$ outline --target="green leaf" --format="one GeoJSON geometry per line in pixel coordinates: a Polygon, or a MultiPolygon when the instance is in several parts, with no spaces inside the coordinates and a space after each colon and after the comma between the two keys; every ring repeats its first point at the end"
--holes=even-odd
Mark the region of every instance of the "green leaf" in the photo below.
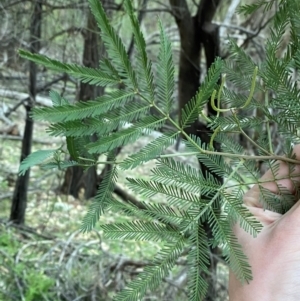
{"type": "Polygon", "coordinates": [[[238,279],[243,283],[248,283],[252,278],[251,268],[248,262],[247,258],[243,252],[241,246],[238,242],[236,236],[232,233],[232,228],[226,216],[217,216],[216,213],[210,210],[209,219],[208,221],[213,233],[214,238],[213,247],[215,247],[218,245],[223,245],[223,253],[225,260],[226,260],[238,279]]]}
{"type": "MultiPolygon", "coordinates": [[[[197,136],[191,135],[191,140],[192,138],[193,142],[189,141],[184,141],[188,150],[188,151],[197,153],[198,152],[196,155],[199,161],[200,162],[210,170],[210,172],[214,173],[222,177],[225,177],[226,175],[230,175],[232,171],[232,166],[225,161],[223,157],[217,154],[211,154],[201,153],[198,148],[197,145],[201,146],[201,148],[205,150],[209,150],[209,148],[206,144],[202,143],[200,139],[197,136]]],[[[244,183],[244,178],[238,173],[234,173],[231,178],[240,183],[244,183]]]]}
{"type": "Polygon", "coordinates": [[[33,118],[36,120],[44,120],[55,123],[56,122],[61,122],[75,120],[79,120],[90,117],[94,117],[105,113],[110,110],[118,107],[125,104],[132,99],[135,93],[123,91],[116,91],[100,97],[95,100],[96,101],[79,102],[73,105],[69,105],[57,106],[50,108],[34,108],[33,113],[33,118]]]}
{"type": "MultiPolygon", "coordinates": [[[[240,48],[234,40],[230,39],[228,44],[229,50],[231,54],[228,60],[224,62],[222,70],[226,75],[226,80],[231,82],[241,87],[241,91],[249,91],[249,83],[251,83],[252,78],[254,69],[256,65],[252,58],[248,55],[244,49],[240,48]]],[[[242,106],[247,98],[245,95],[245,100],[240,98],[242,96],[237,97],[237,101],[233,101],[231,94],[229,102],[231,107],[237,106],[242,106]],[[238,100],[240,102],[238,105],[238,100]]],[[[236,92],[229,89],[230,93],[234,93],[236,92]]],[[[223,89],[224,92],[229,90],[223,89]]]]}
{"type": "Polygon", "coordinates": [[[159,204],[140,201],[140,207],[138,207],[128,201],[128,203],[124,203],[116,200],[110,202],[110,206],[109,209],[119,214],[122,212],[127,216],[131,216],[139,219],[139,220],[152,222],[153,220],[158,221],[163,224],[167,226],[167,229],[173,231],[177,229],[176,225],[185,222],[189,222],[193,219],[187,212],[183,211],[175,210],[177,209],[172,207],[165,204],[159,204]]]}
{"type": "Polygon", "coordinates": [[[160,47],[157,65],[157,81],[156,79],[157,87],[157,97],[158,103],[166,108],[166,114],[169,114],[171,109],[174,102],[174,96],[173,98],[175,83],[174,75],[175,71],[172,55],[172,47],[171,43],[169,39],[166,35],[162,24],[160,20],[159,24],[160,30],[160,47]]]}
{"type": "Polygon", "coordinates": [[[243,199],[244,191],[239,187],[236,189],[231,189],[229,193],[225,191],[222,193],[224,204],[224,210],[227,214],[231,225],[233,225],[238,222],[240,227],[244,229],[245,231],[249,233],[255,238],[262,229],[262,224],[253,216],[247,207],[243,206],[243,199]]]}
{"type": "Polygon", "coordinates": [[[90,118],[87,120],[79,120],[63,122],[50,125],[48,132],[52,135],[55,136],[63,135],[76,137],[85,136],[91,136],[92,134],[96,134],[101,136],[112,132],[118,128],[123,126],[129,123],[140,119],[148,115],[150,107],[149,105],[144,105],[138,104],[134,102],[128,102],[124,108],[120,108],[120,110],[114,110],[101,115],[95,118],[90,118]]]}
{"type": "MultiPolygon", "coordinates": [[[[129,182],[128,186],[134,191],[142,195],[147,198],[150,198],[160,193],[166,196],[168,201],[168,204],[172,206],[178,206],[180,210],[184,210],[190,207],[195,204],[199,205],[198,209],[200,210],[201,206],[200,200],[199,201],[199,196],[193,194],[187,191],[181,189],[176,186],[168,185],[164,185],[158,182],[152,181],[147,181],[140,179],[135,179],[127,178],[128,183],[129,182]]],[[[205,202],[201,205],[205,207],[205,202]]]]}
{"type": "Polygon", "coordinates": [[[90,205],[87,213],[83,219],[81,227],[81,232],[87,232],[92,230],[95,226],[101,215],[103,214],[109,203],[110,199],[113,199],[112,193],[114,189],[114,185],[116,181],[117,177],[117,171],[115,166],[114,166],[108,170],[105,175],[99,186],[96,197],[92,201],[90,205]]]}
{"type": "Polygon", "coordinates": [[[219,58],[217,58],[208,71],[208,75],[206,77],[205,81],[201,84],[200,89],[197,93],[195,97],[186,104],[182,111],[182,119],[181,123],[183,129],[187,127],[192,124],[196,120],[197,120],[201,111],[216,87],[216,86],[221,74],[222,64],[222,60],[219,58]]]}
{"type": "MultiPolygon", "coordinates": [[[[109,59],[104,58],[100,61],[99,66],[100,64],[100,69],[104,72],[112,76],[113,77],[119,78],[119,76],[118,72],[111,63],[109,59]]],[[[122,84],[122,81],[120,77],[120,84],[122,84]]]]}
{"type": "Polygon", "coordinates": [[[208,267],[210,264],[210,252],[207,237],[202,225],[197,223],[191,229],[191,235],[189,238],[190,245],[193,246],[190,250],[188,254],[188,285],[189,301],[202,301],[207,293],[208,285],[203,275],[209,274],[208,267]]]}
{"type": "Polygon", "coordinates": [[[144,134],[149,134],[152,130],[156,129],[161,128],[165,121],[165,119],[161,119],[153,116],[148,116],[131,127],[111,134],[110,136],[102,137],[98,142],[91,143],[87,146],[89,153],[104,153],[114,149],[121,146],[127,145],[127,144],[137,140],[139,138],[144,134]]]}
{"type": "Polygon", "coordinates": [[[132,169],[146,162],[155,158],[162,153],[164,149],[173,144],[174,144],[177,138],[179,133],[177,132],[175,133],[166,133],[154,140],[149,143],[139,151],[136,153],[131,155],[122,162],[120,164],[120,168],[124,169],[128,169],[130,168],[132,169]]]}
{"type": "Polygon", "coordinates": [[[36,165],[40,164],[47,159],[55,154],[58,150],[59,149],[51,149],[49,150],[39,150],[35,152],[32,153],[23,160],[20,165],[19,170],[19,175],[25,175],[26,171],[30,168],[36,165]]]}
{"type": "Polygon", "coordinates": [[[76,141],[74,137],[66,137],[67,147],[68,150],[70,155],[73,160],[78,161],[78,158],[80,155],[78,151],[78,148],[76,146],[76,141]]]}
{"type": "Polygon", "coordinates": [[[179,233],[174,230],[172,231],[166,228],[166,226],[153,222],[134,221],[134,222],[123,223],[121,224],[115,223],[113,224],[101,225],[101,227],[104,231],[105,236],[110,239],[114,239],[119,240],[124,239],[128,240],[145,241],[152,241],[156,242],[161,241],[173,241],[179,238],[179,233]]]}
{"type": "Polygon", "coordinates": [[[132,67],[124,46],[120,38],[116,33],[114,29],[109,22],[102,5],[100,1],[96,0],[89,0],[90,7],[100,29],[102,39],[106,47],[106,51],[112,62],[114,67],[118,72],[122,79],[131,86],[134,90],[138,90],[138,85],[136,75],[132,67]]]}
{"type": "Polygon", "coordinates": [[[116,301],[137,301],[142,300],[148,288],[151,291],[155,290],[161,283],[162,279],[167,276],[175,264],[176,260],[180,255],[183,250],[184,246],[184,242],[182,238],[181,238],[174,242],[167,243],[164,247],[155,257],[152,264],[144,268],[143,272],[138,275],[137,278],[130,282],[127,287],[119,293],[117,295],[114,299],[116,301]]]}
{"type": "Polygon", "coordinates": [[[80,137],[66,137],[67,147],[69,153],[71,157],[74,161],[76,161],[85,165],[89,162],[91,163],[90,166],[95,165],[97,160],[95,156],[88,153],[87,148],[86,149],[87,144],[91,142],[91,141],[90,137],[84,136],[80,137]],[[83,160],[83,158],[87,159],[88,160],[83,160]]]}
{"type": "Polygon", "coordinates": [[[84,83],[87,83],[92,85],[105,86],[111,84],[117,84],[120,82],[119,78],[109,75],[105,73],[98,69],[80,66],[75,64],[71,64],[63,63],[59,61],[55,60],[43,55],[30,53],[30,52],[20,49],[19,54],[20,56],[36,63],[54,71],[60,72],[64,72],[78,79],[84,83]]]}
{"type": "Polygon", "coordinates": [[[253,14],[255,12],[260,8],[262,7],[264,12],[271,9],[274,4],[277,3],[277,0],[271,0],[267,1],[263,0],[261,0],[256,3],[247,5],[243,5],[238,8],[237,13],[247,15],[253,14]]]}
{"type": "Polygon", "coordinates": [[[137,49],[137,53],[135,57],[138,63],[138,68],[140,76],[139,81],[139,85],[141,85],[141,82],[145,82],[141,90],[143,94],[149,95],[149,99],[152,103],[154,101],[155,95],[153,80],[153,74],[151,68],[151,63],[148,59],[146,49],[146,44],[142,33],[133,9],[131,0],[125,0],[124,4],[125,10],[129,17],[135,41],[135,45],[137,49]]]}
{"type": "Polygon", "coordinates": [[[53,106],[57,106],[68,105],[70,104],[68,100],[62,97],[61,96],[58,92],[51,90],[49,93],[50,98],[52,101],[53,106]]]}
{"type": "Polygon", "coordinates": [[[211,197],[219,190],[221,185],[217,181],[212,175],[207,174],[205,178],[201,171],[201,170],[193,168],[188,164],[176,161],[171,158],[163,158],[158,160],[157,168],[152,169],[153,176],[151,178],[155,181],[167,185],[173,185],[186,191],[191,194],[195,194],[201,197],[211,197]]]}

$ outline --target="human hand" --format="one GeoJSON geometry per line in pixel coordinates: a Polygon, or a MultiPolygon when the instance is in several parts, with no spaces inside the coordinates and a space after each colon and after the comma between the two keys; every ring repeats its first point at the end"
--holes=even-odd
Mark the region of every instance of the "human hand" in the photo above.
{"type": "MultiPolygon", "coordinates": [[[[244,203],[252,213],[262,224],[263,228],[256,238],[247,233],[236,224],[234,231],[250,263],[252,271],[253,279],[249,284],[242,284],[231,271],[229,281],[229,295],[230,301],[287,301],[300,300],[300,200],[284,215],[267,210],[263,210],[262,205],[259,201],[260,188],[256,185],[244,195],[244,203]]],[[[278,184],[294,193],[296,189],[295,183],[300,181],[300,176],[293,177],[293,181],[288,178],[289,170],[287,163],[280,162],[278,173],[276,176],[284,179],[264,183],[262,186],[274,193],[278,193],[278,184]]],[[[261,178],[264,180],[273,179],[272,173],[270,170],[261,178]]],[[[294,149],[297,159],[300,160],[300,145],[296,145],[294,149]]],[[[300,165],[296,165],[292,175],[300,174],[300,165]]]]}

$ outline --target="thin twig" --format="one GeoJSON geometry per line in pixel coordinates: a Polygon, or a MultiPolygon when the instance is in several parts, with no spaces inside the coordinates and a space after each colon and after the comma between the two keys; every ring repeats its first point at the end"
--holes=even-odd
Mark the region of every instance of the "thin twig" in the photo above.
{"type": "MultiPolygon", "coordinates": [[[[22,136],[6,135],[0,134],[0,139],[7,140],[11,140],[22,141],[23,139],[23,137],[22,136]]],[[[57,139],[50,141],[43,140],[39,139],[33,139],[33,142],[36,143],[48,145],[53,145],[53,144],[61,142],[62,141],[57,139]]]]}
{"type": "MultiPolygon", "coordinates": [[[[37,93],[40,93],[44,91],[50,87],[54,84],[62,80],[66,80],[68,79],[68,75],[64,73],[65,74],[61,75],[58,77],[49,82],[46,83],[42,86],[37,88],[37,93]]],[[[26,102],[29,98],[29,96],[27,97],[22,99],[13,107],[7,111],[4,115],[7,117],[13,112],[20,106],[26,102]]]]}

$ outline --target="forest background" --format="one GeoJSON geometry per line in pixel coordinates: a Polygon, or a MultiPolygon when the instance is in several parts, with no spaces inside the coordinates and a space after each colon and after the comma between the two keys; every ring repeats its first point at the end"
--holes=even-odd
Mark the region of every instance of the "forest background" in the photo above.
{"type": "MultiPolygon", "coordinates": [[[[66,74],[58,74],[20,58],[16,52],[20,48],[43,54],[55,59],[70,63],[77,63],[95,68],[105,52],[96,23],[89,9],[87,1],[48,0],[42,1],[17,1],[5,0],[0,3],[0,16],[3,25],[0,30],[0,140],[0,228],[0,300],[109,300],[135,276],[148,265],[158,246],[154,243],[115,241],[104,239],[100,230],[85,234],[80,233],[79,229],[89,201],[95,194],[104,171],[100,168],[92,168],[86,173],[76,166],[64,171],[42,170],[36,167],[24,176],[18,176],[19,163],[33,150],[53,148],[63,142],[58,138],[50,138],[45,131],[47,124],[33,121],[29,117],[33,106],[50,106],[49,89],[57,90],[65,97],[72,101],[92,99],[104,93],[104,88],[87,85],[66,74]]],[[[192,97],[216,56],[226,59],[228,55],[227,43],[230,36],[257,62],[264,58],[264,43],[269,34],[269,25],[276,8],[265,13],[260,10],[248,17],[235,13],[238,6],[244,4],[242,0],[204,1],[156,1],[140,0],[133,3],[145,37],[149,56],[155,62],[158,50],[159,29],[156,21],[159,17],[172,43],[177,91],[171,114],[176,118],[183,104],[192,97]]],[[[144,300],[187,300],[187,263],[182,260],[157,291],[148,293],[144,300]]],[[[102,4],[127,47],[128,57],[134,57],[135,51],[129,23],[124,14],[123,2],[104,0],[102,4]]],[[[216,276],[214,280],[215,294],[214,300],[227,300],[227,268],[219,254],[214,254],[218,261],[216,276]]],[[[121,182],[114,188],[114,193],[121,199],[139,204],[139,197],[124,187],[121,182]]],[[[141,148],[143,141],[121,148],[119,156],[124,156],[141,148]]],[[[146,180],[152,167],[150,162],[146,168],[136,169],[126,176],[140,175],[146,180]]],[[[127,220],[123,215],[112,214],[104,217],[103,222],[127,220]]],[[[251,153],[257,153],[241,135],[236,138],[242,146],[251,153]]],[[[273,127],[272,136],[280,151],[281,143],[273,127]]],[[[288,37],[283,37],[282,52],[288,42],[288,37]]],[[[196,160],[183,158],[190,164],[197,164],[196,160]]],[[[198,131],[197,125],[190,131],[198,131]]],[[[172,149],[176,152],[175,144],[172,149]]],[[[264,170],[263,164],[259,169],[264,170]]]]}

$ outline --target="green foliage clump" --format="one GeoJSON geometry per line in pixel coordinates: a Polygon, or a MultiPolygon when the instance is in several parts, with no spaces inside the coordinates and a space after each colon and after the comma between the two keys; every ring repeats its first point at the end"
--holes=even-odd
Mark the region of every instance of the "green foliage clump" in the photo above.
{"type": "Polygon", "coordinates": [[[20,242],[15,239],[17,238],[8,231],[6,231],[1,226],[0,231],[0,257],[1,273],[0,296],[0,300],[14,300],[35,301],[44,300],[46,294],[50,298],[54,297],[53,289],[55,285],[55,280],[44,273],[41,270],[37,271],[37,267],[29,262],[18,261],[19,258],[15,258],[22,246],[20,242]]]}
{"type": "MultiPolygon", "coordinates": [[[[65,72],[87,83],[109,87],[108,93],[93,100],[72,105],[55,92],[50,93],[54,107],[34,109],[33,118],[51,123],[48,130],[51,136],[66,136],[68,152],[74,161],[62,161],[63,148],[47,152],[37,152],[28,157],[19,168],[21,173],[52,155],[53,160],[41,165],[47,168],[79,165],[87,168],[94,165],[106,164],[110,166],[82,223],[82,231],[90,231],[102,215],[109,210],[123,213],[134,218],[131,222],[100,225],[107,237],[113,239],[128,239],[163,242],[163,246],[148,267],[122,291],[116,295],[115,300],[141,300],[148,290],[154,290],[169,273],[183,254],[187,254],[189,269],[189,300],[202,300],[208,288],[203,274],[208,272],[210,247],[221,246],[226,261],[242,282],[251,281],[251,269],[232,231],[232,225],[237,222],[248,232],[255,236],[260,232],[261,225],[242,204],[243,192],[249,183],[259,185],[264,208],[283,213],[289,209],[295,200],[295,196],[279,187],[281,197],[275,196],[263,188],[259,179],[256,161],[260,160],[272,168],[275,179],[278,166],[274,160],[281,160],[289,163],[291,173],[298,162],[292,153],[293,144],[299,142],[300,98],[297,77],[291,73],[300,68],[300,22],[297,14],[300,4],[295,0],[280,1],[279,10],[275,15],[270,37],[266,44],[266,60],[256,64],[234,41],[230,42],[231,57],[225,62],[217,57],[198,92],[182,111],[182,120],[178,122],[170,117],[171,106],[174,99],[174,65],[172,59],[172,46],[159,21],[160,47],[157,64],[153,65],[148,58],[145,40],[141,31],[130,0],[125,0],[124,6],[130,21],[135,40],[136,54],[133,64],[129,59],[121,39],[110,24],[99,0],[89,0],[90,6],[99,26],[108,56],[101,60],[99,70],[62,63],[44,56],[20,50],[21,56],[57,71],[65,72]],[[142,202],[143,210],[133,204],[121,202],[114,197],[113,191],[119,172],[139,166],[150,160],[156,160],[157,166],[152,171],[151,180],[128,179],[128,186],[146,199],[158,194],[165,195],[167,203],[142,202]],[[160,130],[168,122],[172,128],[151,141],[136,154],[131,154],[122,161],[118,161],[116,154],[118,148],[131,143],[156,130],[160,130]],[[167,148],[175,142],[179,136],[183,137],[187,152],[178,154],[182,156],[196,156],[198,161],[210,168],[211,174],[203,174],[200,170],[176,160],[177,155],[167,153],[167,148]],[[186,129],[199,118],[206,121],[208,127],[212,129],[211,141],[208,146],[198,138],[187,134],[186,129]],[[276,155],[269,128],[275,125],[284,139],[284,155],[276,155]],[[233,133],[240,133],[258,150],[258,156],[249,155],[233,138],[233,133]],[[283,32],[290,30],[290,43],[286,52],[278,56],[283,32]],[[215,116],[205,116],[204,108],[209,100],[216,112],[215,116]],[[243,112],[249,110],[259,111],[263,117],[244,117],[243,112]],[[213,238],[207,238],[203,224],[208,224],[212,230],[213,238]],[[221,143],[222,153],[213,149],[213,141],[221,143]],[[106,162],[98,162],[98,156],[104,154],[108,157],[106,162]],[[225,182],[220,183],[214,178],[213,173],[223,177],[225,182]],[[253,128],[256,137],[251,137],[244,131],[253,128]],[[263,103],[255,96],[259,93],[266,95],[263,103]],[[226,87],[224,73],[233,88],[226,87]],[[92,134],[97,134],[98,141],[90,140],[92,134]],[[243,174],[249,179],[246,185],[243,174]]],[[[261,6],[269,10],[275,1],[261,1],[256,5],[247,5],[239,10],[243,13],[251,13],[261,6]]]]}

